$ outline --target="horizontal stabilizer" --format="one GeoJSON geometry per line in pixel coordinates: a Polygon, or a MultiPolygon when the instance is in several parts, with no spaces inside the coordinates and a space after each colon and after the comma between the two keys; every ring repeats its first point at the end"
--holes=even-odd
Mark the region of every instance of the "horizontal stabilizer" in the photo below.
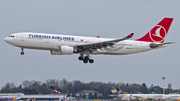
{"type": "Polygon", "coordinates": [[[171,44],[176,42],[167,42],[169,43],[164,43],[160,44],[152,43],[150,44],[150,48],[156,48],[166,45],[171,44]]]}

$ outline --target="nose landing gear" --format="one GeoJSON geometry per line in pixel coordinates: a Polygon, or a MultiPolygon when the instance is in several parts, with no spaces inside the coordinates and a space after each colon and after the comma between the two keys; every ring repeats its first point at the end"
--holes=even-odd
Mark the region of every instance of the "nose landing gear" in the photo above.
{"type": "Polygon", "coordinates": [[[83,54],[81,54],[78,59],[81,60],[83,60],[84,63],[88,63],[89,60],[89,63],[94,63],[94,60],[89,57],[91,56],[87,55],[86,54],[85,58],[83,54]]]}
{"type": "Polygon", "coordinates": [[[22,50],[21,55],[24,55],[23,48],[21,48],[21,52],[22,50]]]}

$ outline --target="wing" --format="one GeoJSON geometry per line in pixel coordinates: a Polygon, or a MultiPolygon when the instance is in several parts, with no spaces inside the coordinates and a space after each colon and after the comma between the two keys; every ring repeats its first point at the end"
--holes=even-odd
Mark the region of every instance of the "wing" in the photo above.
{"type": "Polygon", "coordinates": [[[143,98],[140,96],[131,96],[137,98],[143,98]]]}
{"type": "Polygon", "coordinates": [[[111,46],[118,42],[131,38],[133,38],[131,37],[135,34],[133,33],[132,33],[127,36],[121,39],[116,39],[108,41],[104,41],[95,43],[87,43],[79,44],[74,47],[77,47],[79,49],[87,49],[91,51],[103,48],[104,47],[111,46]]]}

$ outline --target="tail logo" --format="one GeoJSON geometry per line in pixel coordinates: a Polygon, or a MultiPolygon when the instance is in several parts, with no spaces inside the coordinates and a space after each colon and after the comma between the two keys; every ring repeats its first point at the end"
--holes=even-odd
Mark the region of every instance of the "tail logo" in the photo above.
{"type": "Polygon", "coordinates": [[[118,91],[120,93],[123,91],[118,91]]]}
{"type": "Polygon", "coordinates": [[[167,33],[164,27],[160,25],[156,25],[149,33],[149,35],[152,41],[156,42],[160,42],[164,41],[165,37],[167,33]]]}
{"type": "Polygon", "coordinates": [[[111,90],[111,91],[114,95],[117,91],[118,90],[111,90]]]}

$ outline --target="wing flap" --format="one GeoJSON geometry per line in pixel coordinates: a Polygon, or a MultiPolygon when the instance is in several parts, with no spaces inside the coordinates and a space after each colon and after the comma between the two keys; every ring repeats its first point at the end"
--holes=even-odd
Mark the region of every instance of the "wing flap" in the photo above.
{"type": "Polygon", "coordinates": [[[100,49],[104,47],[111,46],[118,42],[131,38],[133,38],[131,37],[135,34],[133,33],[132,33],[127,36],[121,39],[115,39],[108,41],[99,42],[95,43],[85,43],[77,45],[76,46],[76,47],[83,48],[89,48],[96,49],[100,49]]]}

